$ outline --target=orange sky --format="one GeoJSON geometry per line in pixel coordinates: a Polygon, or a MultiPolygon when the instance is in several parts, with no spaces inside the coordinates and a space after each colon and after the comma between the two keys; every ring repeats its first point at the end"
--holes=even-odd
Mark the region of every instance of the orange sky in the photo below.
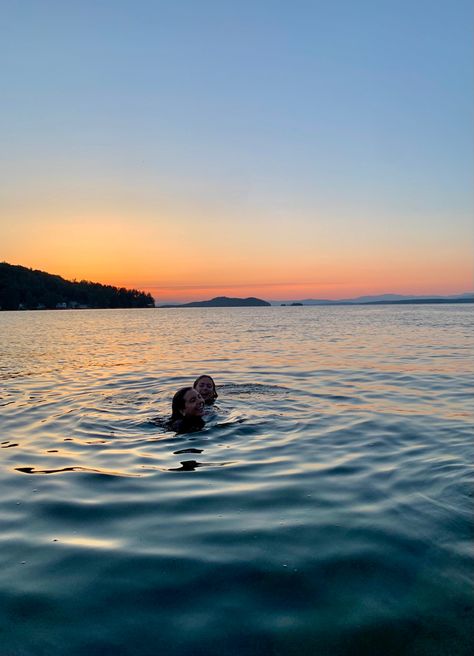
{"type": "Polygon", "coordinates": [[[265,216],[254,222],[243,222],[229,229],[223,221],[221,230],[209,230],[195,217],[176,217],[167,223],[124,215],[120,221],[109,216],[71,217],[67,220],[51,219],[38,213],[9,224],[2,246],[2,259],[13,264],[19,264],[61,275],[68,279],[84,279],[149,291],[159,302],[199,300],[220,295],[244,297],[253,296],[269,300],[290,300],[306,298],[343,298],[382,293],[421,294],[454,294],[473,290],[473,260],[469,243],[452,237],[443,241],[438,235],[423,235],[412,229],[411,240],[403,242],[397,223],[392,226],[381,223],[379,230],[371,230],[356,218],[347,222],[347,232],[338,231],[337,220],[311,224],[298,219],[276,228],[265,216]]]}
{"type": "Polygon", "coordinates": [[[11,3],[3,36],[2,82],[5,100],[0,106],[2,141],[0,211],[0,260],[74,278],[150,290],[158,302],[202,299],[218,295],[255,296],[270,300],[334,299],[371,294],[454,294],[473,290],[472,2],[453,10],[449,3],[412,3],[409,20],[401,20],[394,3],[361,1],[342,13],[337,3],[303,3],[297,12],[290,3],[145,2],[138,12],[133,2],[100,3],[85,1],[56,3],[52,12],[40,3],[11,3]]]}

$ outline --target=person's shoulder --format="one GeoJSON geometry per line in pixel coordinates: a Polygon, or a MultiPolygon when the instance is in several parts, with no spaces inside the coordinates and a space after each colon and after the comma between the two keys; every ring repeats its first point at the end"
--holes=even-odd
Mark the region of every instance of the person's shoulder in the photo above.
{"type": "Polygon", "coordinates": [[[168,425],[168,429],[177,433],[185,433],[192,432],[200,430],[205,426],[205,422],[200,418],[194,418],[191,420],[188,418],[184,417],[182,418],[178,418],[173,421],[170,421],[168,425]]]}
{"type": "Polygon", "coordinates": [[[179,418],[169,422],[168,426],[170,430],[177,432],[183,427],[184,420],[179,418]]]}

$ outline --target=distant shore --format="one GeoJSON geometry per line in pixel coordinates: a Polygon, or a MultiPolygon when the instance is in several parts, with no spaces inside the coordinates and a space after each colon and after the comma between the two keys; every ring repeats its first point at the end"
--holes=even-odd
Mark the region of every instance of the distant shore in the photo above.
{"type": "Polygon", "coordinates": [[[59,276],[17,265],[11,265],[5,262],[0,262],[0,310],[10,311],[35,310],[96,309],[131,308],[149,308],[155,306],[153,297],[148,293],[142,291],[87,281],[70,281],[59,276]]]}
{"type": "Polygon", "coordinates": [[[391,293],[333,300],[313,298],[269,301],[254,297],[241,298],[221,296],[206,300],[181,303],[158,304],[151,294],[140,290],[101,284],[96,282],[69,280],[46,272],[4,262],[0,262],[0,310],[7,311],[84,309],[179,308],[215,308],[289,306],[346,306],[395,305],[462,304],[474,303],[474,291],[448,296],[410,296],[391,293]]]}
{"type": "Polygon", "coordinates": [[[472,298],[461,298],[457,299],[441,298],[417,299],[390,300],[368,301],[363,302],[331,301],[326,303],[322,302],[316,304],[306,303],[301,303],[297,305],[311,307],[316,307],[320,306],[324,307],[331,306],[362,306],[385,305],[409,305],[413,304],[417,305],[422,304],[459,304],[474,303],[474,297],[472,298]]]}
{"type": "Polygon", "coordinates": [[[210,301],[206,301],[183,304],[177,304],[157,305],[156,309],[216,308],[243,307],[330,307],[335,306],[339,307],[344,306],[348,307],[353,306],[363,306],[400,305],[459,304],[470,304],[474,303],[474,297],[472,298],[460,298],[456,299],[444,298],[414,299],[369,301],[363,302],[337,301],[333,301],[313,303],[296,302],[290,303],[270,303],[266,302],[259,304],[238,303],[228,304],[215,304],[210,301]]]}

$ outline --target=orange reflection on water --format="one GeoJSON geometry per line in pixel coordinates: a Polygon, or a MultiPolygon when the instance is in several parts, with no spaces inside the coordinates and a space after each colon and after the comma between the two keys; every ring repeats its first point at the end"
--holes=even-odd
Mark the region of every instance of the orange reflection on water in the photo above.
{"type": "Polygon", "coordinates": [[[54,539],[54,541],[63,544],[92,549],[118,549],[123,547],[123,541],[116,539],[102,539],[90,536],[70,535],[62,535],[54,539]]]}

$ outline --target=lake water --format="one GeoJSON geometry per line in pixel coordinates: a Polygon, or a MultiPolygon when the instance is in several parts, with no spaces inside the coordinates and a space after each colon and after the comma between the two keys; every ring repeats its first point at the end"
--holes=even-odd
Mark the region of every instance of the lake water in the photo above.
{"type": "Polygon", "coordinates": [[[472,650],[473,580],[473,307],[443,306],[316,307],[22,312],[0,312],[1,439],[0,462],[0,656],[240,656],[467,655],[472,650]],[[172,393],[204,372],[214,375],[219,390],[218,410],[201,433],[178,436],[165,432],[154,419],[169,416],[172,393]]]}

